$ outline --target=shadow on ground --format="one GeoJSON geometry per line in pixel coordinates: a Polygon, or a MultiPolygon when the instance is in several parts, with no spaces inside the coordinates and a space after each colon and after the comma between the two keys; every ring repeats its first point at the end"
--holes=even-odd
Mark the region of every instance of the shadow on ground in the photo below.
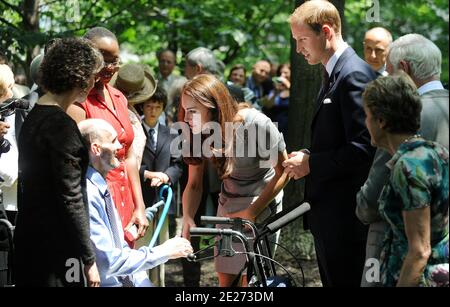
{"type": "MultiPolygon", "coordinates": [[[[184,287],[183,278],[181,260],[171,260],[166,265],[166,287],[184,287]]],[[[317,263],[315,260],[299,260],[305,276],[305,287],[321,287],[322,285],[320,279],[317,263]]],[[[203,262],[202,263],[201,271],[202,273],[200,283],[200,287],[217,287],[218,283],[214,268],[214,264],[213,260],[208,260],[203,262]]],[[[302,274],[298,264],[292,257],[279,253],[275,260],[281,263],[295,279],[298,287],[302,287],[302,274]]],[[[278,268],[277,271],[279,275],[286,276],[283,272],[283,270],[278,268]]]]}

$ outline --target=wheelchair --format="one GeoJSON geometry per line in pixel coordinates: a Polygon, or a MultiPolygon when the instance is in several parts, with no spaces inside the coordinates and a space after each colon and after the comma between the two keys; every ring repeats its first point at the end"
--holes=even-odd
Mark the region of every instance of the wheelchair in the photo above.
{"type": "MultiPolygon", "coordinates": [[[[216,225],[227,225],[232,227],[223,229],[212,227],[192,227],[190,230],[190,236],[214,236],[216,241],[212,244],[188,256],[188,261],[202,261],[220,256],[228,257],[232,257],[238,254],[246,254],[246,263],[231,286],[237,286],[239,280],[243,272],[247,269],[248,283],[248,287],[286,287],[297,286],[295,279],[283,265],[273,259],[273,252],[270,246],[269,235],[274,234],[283,227],[287,225],[311,209],[309,203],[305,202],[299,206],[288,211],[283,211],[273,216],[263,223],[258,225],[245,219],[237,218],[202,216],[200,222],[216,225]],[[245,252],[237,252],[232,247],[233,239],[240,241],[244,247],[245,252]],[[208,250],[217,246],[217,253],[212,256],[202,257],[208,250]],[[277,273],[275,264],[284,270],[288,277],[281,277],[277,273]],[[248,230],[250,230],[251,236],[247,236],[248,230]]],[[[304,275],[303,277],[303,286],[304,284],[304,275]]]]}

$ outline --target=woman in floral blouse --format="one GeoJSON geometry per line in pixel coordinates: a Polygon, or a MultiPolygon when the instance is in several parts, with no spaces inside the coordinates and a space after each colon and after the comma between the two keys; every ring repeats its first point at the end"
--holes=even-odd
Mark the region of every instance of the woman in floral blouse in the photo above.
{"type": "Polygon", "coordinates": [[[388,151],[394,157],[386,164],[391,170],[390,179],[384,188],[379,200],[380,204],[380,213],[390,226],[385,236],[381,258],[381,281],[384,286],[449,286],[448,216],[449,178],[449,152],[440,144],[428,141],[416,134],[420,127],[421,102],[413,82],[403,73],[398,75],[379,78],[369,84],[363,96],[366,115],[366,124],[371,136],[372,144],[388,151]]]}

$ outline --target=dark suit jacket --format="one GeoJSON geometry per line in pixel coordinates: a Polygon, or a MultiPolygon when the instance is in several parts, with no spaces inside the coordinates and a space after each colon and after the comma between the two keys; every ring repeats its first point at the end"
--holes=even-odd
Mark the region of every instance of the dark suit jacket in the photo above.
{"type": "Polygon", "coordinates": [[[375,148],[370,145],[370,136],[365,125],[365,116],[362,104],[362,94],[368,82],[376,79],[376,75],[369,65],[359,58],[353,49],[348,47],[337,61],[329,80],[329,86],[327,91],[322,87],[316,102],[315,112],[312,124],[312,134],[310,163],[310,174],[306,179],[306,198],[312,203],[312,208],[308,216],[308,223],[314,235],[330,236],[340,240],[353,240],[355,236],[361,239],[366,239],[366,231],[355,215],[356,199],[356,193],[365,182],[375,153],[375,148]]]}
{"type": "Polygon", "coordinates": [[[144,171],[162,172],[168,175],[172,184],[177,183],[182,173],[182,160],[181,156],[173,156],[170,152],[170,142],[178,135],[174,134],[170,134],[170,128],[159,124],[157,139],[156,151],[151,150],[149,140],[148,132],[144,126],[144,128],[147,138],[147,142],[144,151],[140,171],[140,175],[142,186],[142,192],[145,204],[148,207],[154,204],[157,199],[157,189],[149,186],[149,182],[144,179],[144,171]]]}

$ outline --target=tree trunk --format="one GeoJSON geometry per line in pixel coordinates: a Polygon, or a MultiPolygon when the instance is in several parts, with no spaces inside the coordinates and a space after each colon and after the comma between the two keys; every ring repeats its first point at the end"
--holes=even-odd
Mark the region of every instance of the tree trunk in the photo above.
{"type": "MultiPolygon", "coordinates": [[[[28,35],[32,33],[38,34],[40,30],[39,27],[39,19],[40,17],[39,12],[39,8],[40,0],[24,0],[22,3],[22,9],[23,19],[22,21],[24,33],[28,35]]],[[[26,52],[26,57],[25,62],[23,68],[25,72],[27,77],[28,83],[31,83],[30,72],[30,66],[31,62],[36,55],[39,51],[39,47],[34,46],[30,44],[31,45],[27,45],[26,52]]]]}
{"type": "MultiPolygon", "coordinates": [[[[320,89],[321,79],[321,64],[312,66],[307,63],[303,56],[296,52],[296,44],[295,40],[291,39],[291,88],[289,106],[288,130],[287,143],[288,152],[296,151],[310,146],[311,131],[311,125],[314,109],[315,99],[320,89]]],[[[313,259],[314,255],[313,239],[309,231],[303,230],[303,220],[300,218],[282,230],[281,242],[296,255],[304,259],[313,259]]],[[[291,181],[285,189],[284,204],[285,208],[301,205],[304,195],[304,185],[305,179],[295,181],[291,181]]],[[[338,8],[343,22],[345,0],[333,0],[332,3],[338,8]]],[[[294,0],[296,8],[305,2],[304,0],[294,0]]]]}

